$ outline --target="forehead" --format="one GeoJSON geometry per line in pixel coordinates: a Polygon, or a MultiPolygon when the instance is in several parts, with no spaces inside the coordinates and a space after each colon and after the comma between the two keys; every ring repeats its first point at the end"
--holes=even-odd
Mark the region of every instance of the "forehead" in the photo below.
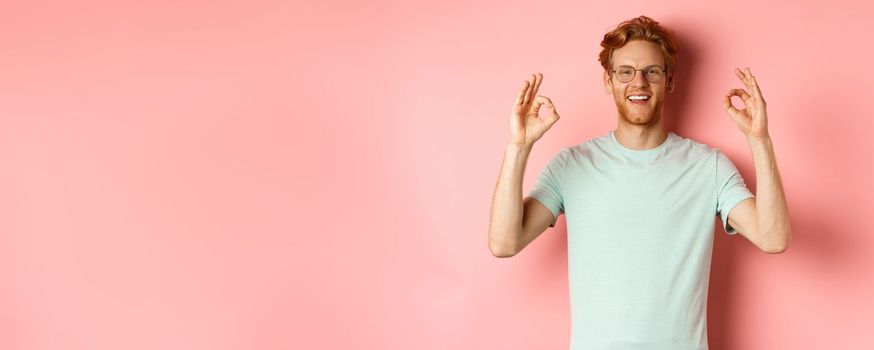
{"type": "Polygon", "coordinates": [[[641,40],[634,40],[627,43],[622,47],[613,51],[612,58],[614,67],[621,65],[628,65],[638,67],[643,67],[651,65],[664,65],[664,60],[660,48],[657,44],[649,41],[641,40]]]}

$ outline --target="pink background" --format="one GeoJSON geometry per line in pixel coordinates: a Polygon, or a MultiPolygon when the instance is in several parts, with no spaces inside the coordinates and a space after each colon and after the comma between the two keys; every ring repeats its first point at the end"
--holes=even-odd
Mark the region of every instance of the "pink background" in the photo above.
{"type": "Polygon", "coordinates": [[[603,32],[624,20],[644,13],[675,29],[684,44],[676,94],[670,96],[666,116],[672,131],[726,151],[754,190],[754,169],[744,138],[720,107],[723,93],[740,86],[732,68],[750,66],[768,103],[770,129],[789,202],[795,239],[786,254],[766,255],[740,236],[728,237],[717,227],[709,308],[711,349],[874,349],[871,333],[874,293],[871,158],[872,107],[872,8],[862,2],[804,1],[774,5],[764,1],[689,2],[456,2],[189,2],[166,1],[50,3],[4,2],[0,14],[0,349],[567,349],[569,334],[565,217],[517,256],[505,260],[491,256],[486,243],[490,202],[507,138],[509,109],[522,80],[535,71],[545,75],[541,93],[554,100],[562,118],[536,146],[527,168],[524,189],[527,194],[544,163],[561,148],[603,134],[616,126],[615,105],[603,91],[597,55],[603,32]]]}

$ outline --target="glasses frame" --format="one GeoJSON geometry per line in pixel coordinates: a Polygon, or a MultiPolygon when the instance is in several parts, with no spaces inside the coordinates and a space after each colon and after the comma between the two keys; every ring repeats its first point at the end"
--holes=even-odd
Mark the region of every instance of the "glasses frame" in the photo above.
{"type": "Polygon", "coordinates": [[[643,72],[653,67],[660,67],[663,71],[663,77],[656,81],[652,81],[647,77],[644,72],[644,79],[650,83],[657,83],[661,82],[664,77],[667,76],[668,71],[667,67],[659,65],[651,65],[647,66],[642,69],[634,69],[634,67],[627,65],[620,65],[617,69],[611,70],[611,71],[618,81],[624,83],[628,83],[634,80],[638,71],[643,72]],[[623,81],[617,76],[617,71],[619,67],[630,67],[634,72],[631,78],[627,81],[623,81]]]}

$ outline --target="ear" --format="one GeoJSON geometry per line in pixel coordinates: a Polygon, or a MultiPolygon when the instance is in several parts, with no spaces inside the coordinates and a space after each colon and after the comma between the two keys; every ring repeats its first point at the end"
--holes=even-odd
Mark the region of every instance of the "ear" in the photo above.
{"type": "Polygon", "coordinates": [[[668,93],[672,93],[674,89],[674,74],[671,74],[668,78],[667,82],[666,83],[666,88],[668,93]]]}
{"type": "Polygon", "coordinates": [[[608,95],[613,93],[613,89],[612,80],[610,75],[608,71],[605,70],[603,80],[604,78],[604,85],[605,91],[608,95]]]}

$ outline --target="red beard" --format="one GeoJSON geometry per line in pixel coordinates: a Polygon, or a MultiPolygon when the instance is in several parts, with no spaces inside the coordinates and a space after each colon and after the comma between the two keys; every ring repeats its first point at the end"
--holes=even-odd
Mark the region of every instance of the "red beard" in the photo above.
{"type": "Polygon", "coordinates": [[[650,125],[654,125],[660,121],[663,100],[655,101],[654,100],[655,106],[649,108],[645,107],[638,107],[630,104],[631,102],[626,99],[620,101],[616,101],[618,111],[622,119],[626,122],[633,125],[639,125],[643,126],[650,125]]]}

